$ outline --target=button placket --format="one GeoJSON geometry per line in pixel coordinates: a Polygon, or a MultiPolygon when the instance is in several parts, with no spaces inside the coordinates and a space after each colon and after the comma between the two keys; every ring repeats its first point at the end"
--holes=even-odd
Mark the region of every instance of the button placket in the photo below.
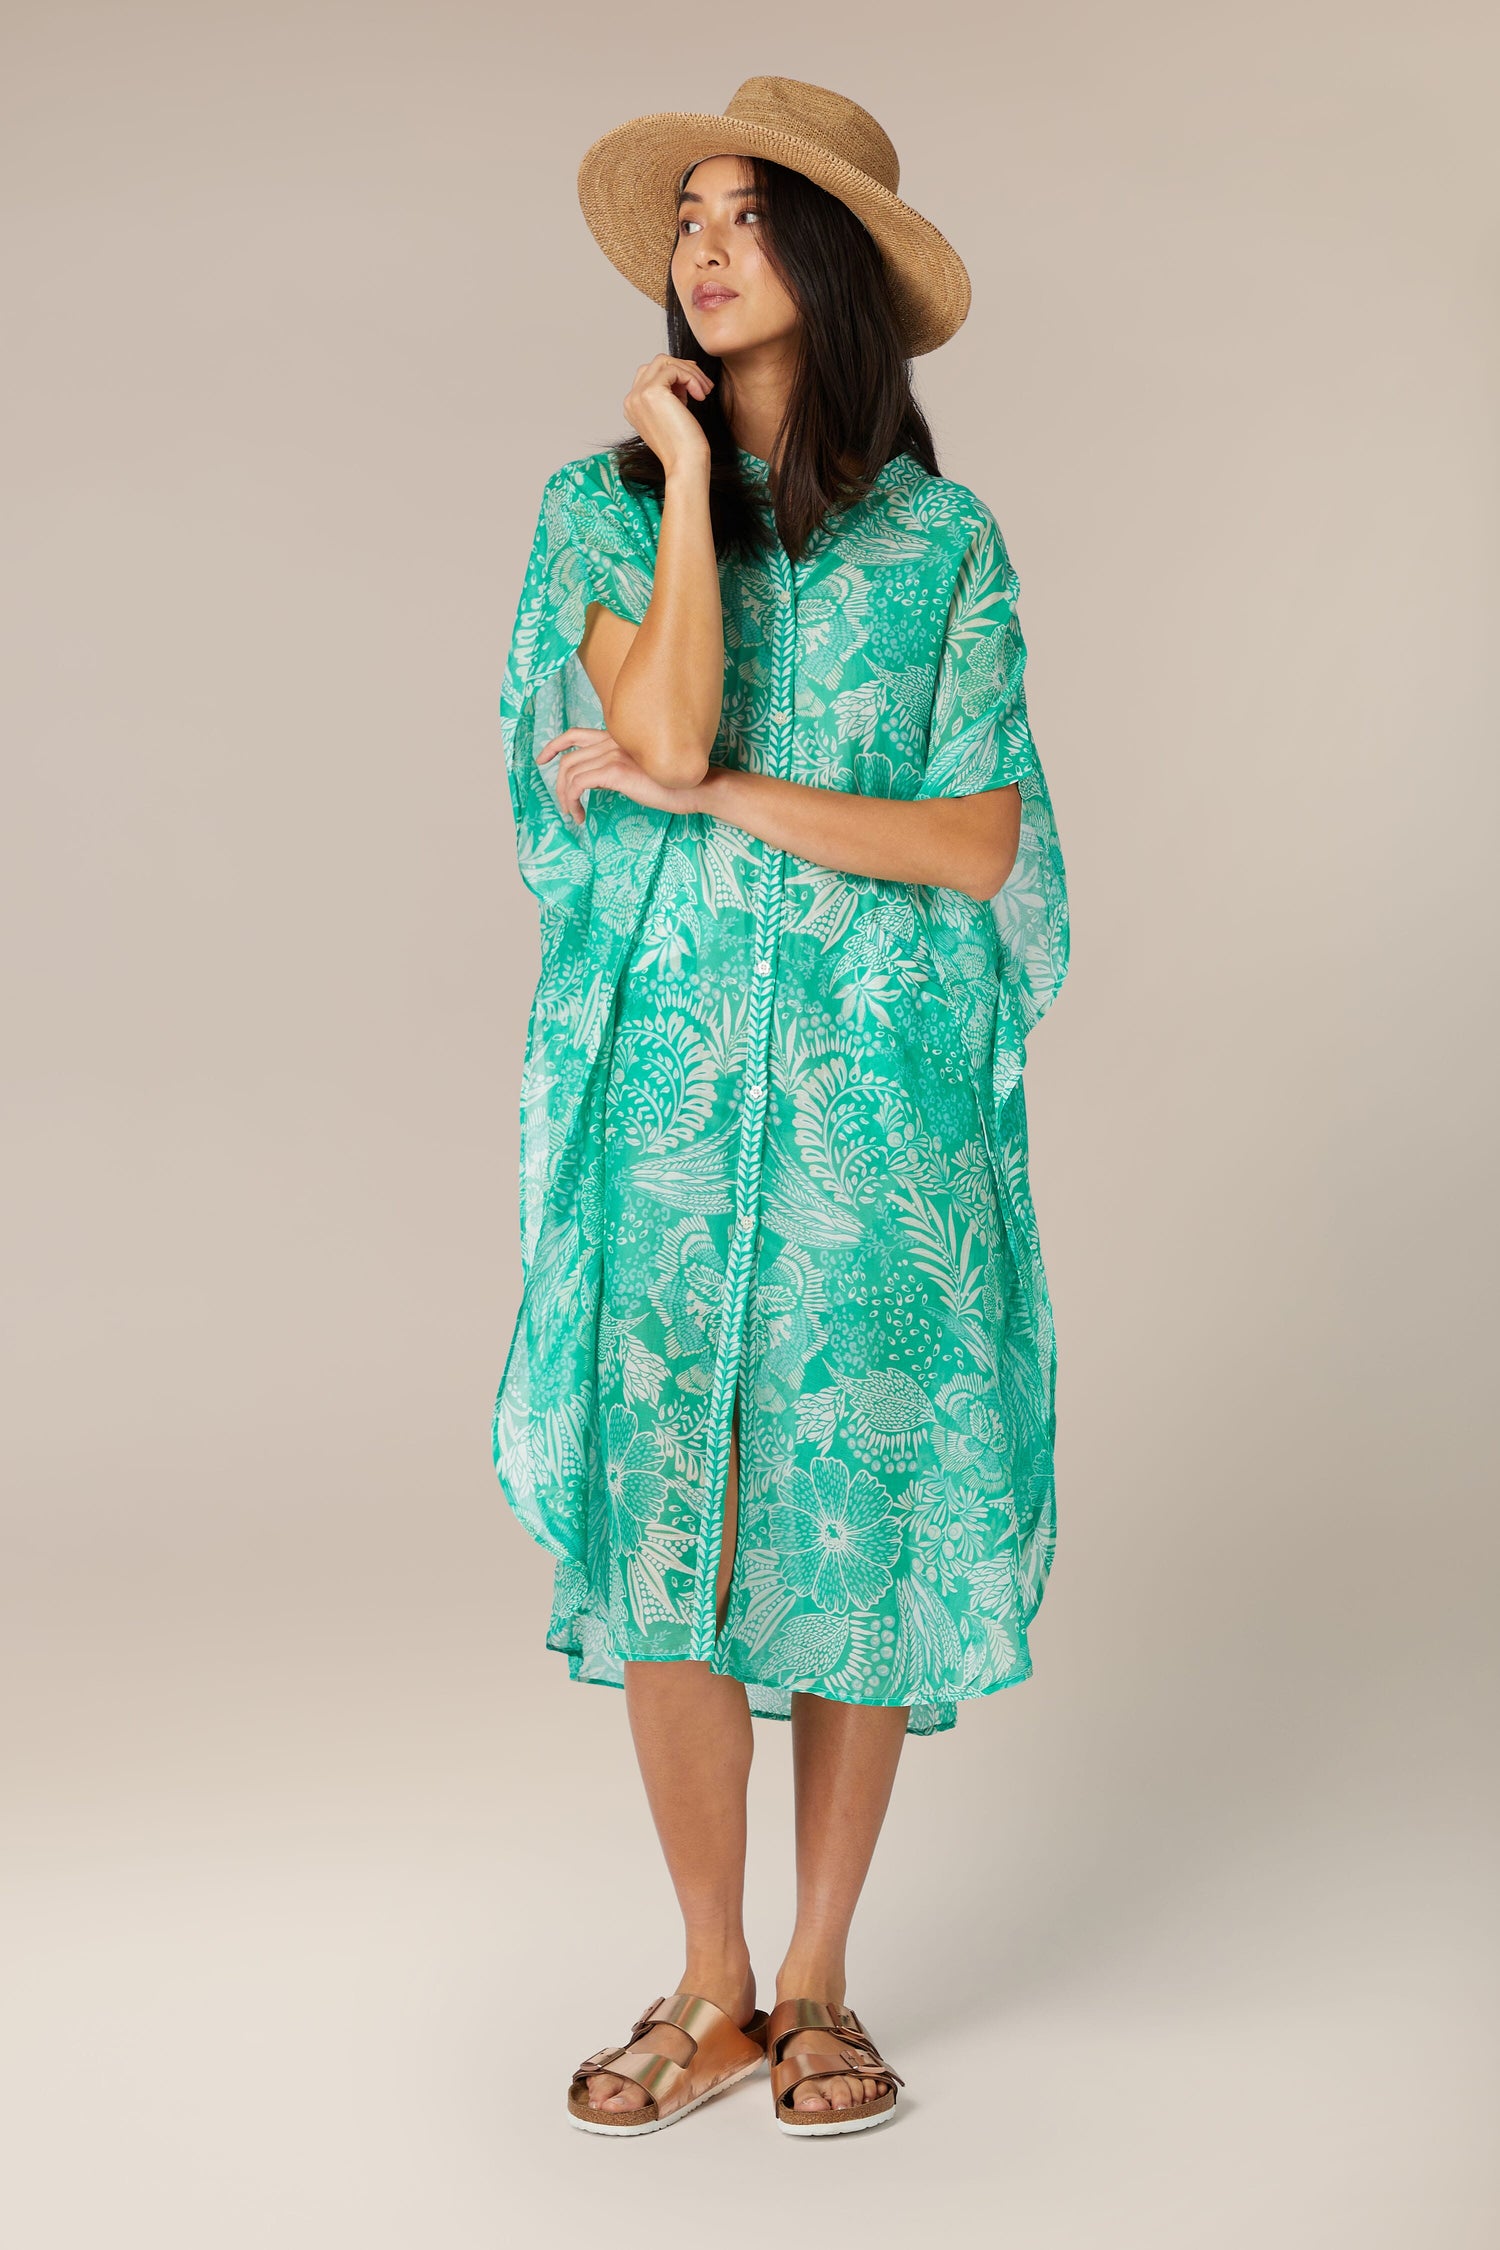
{"type": "MultiPolygon", "coordinates": [[[[785,854],[765,845],[755,903],[752,976],[746,1039],[740,1134],[734,1191],[735,1217],[726,1264],[722,1319],[710,1397],[704,1478],[707,1501],[700,1534],[689,1653],[693,1659],[712,1660],[718,1644],[716,1601],[734,1393],[743,1350],[758,1221],[764,1134],[768,1101],[774,969],[785,873],[785,854]]],[[[778,542],[772,550],[772,565],[783,597],[776,609],[770,772],[785,778],[791,767],[797,604],[795,578],[790,560],[778,542]]]]}

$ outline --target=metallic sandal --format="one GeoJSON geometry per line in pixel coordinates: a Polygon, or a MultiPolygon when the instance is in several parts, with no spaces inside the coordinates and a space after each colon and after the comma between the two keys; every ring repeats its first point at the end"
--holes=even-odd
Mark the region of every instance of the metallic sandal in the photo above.
{"type": "Polygon", "coordinates": [[[681,2119],[708,2100],[755,2072],[765,2062],[766,2012],[757,2009],[743,2029],[711,2001],[691,1994],[679,1993],[656,2001],[639,2017],[624,2045],[588,2057],[575,2071],[568,2091],[568,2122],[582,2130],[622,2137],[654,2132],[681,2119]],[[641,2085],[648,2095],[644,2105],[619,2111],[596,2107],[587,2098],[587,2080],[593,2073],[606,2070],[641,2085]],[[676,2026],[692,2044],[692,2057],[685,2063],[656,2052],[628,2053],[655,2023],[676,2026]]]}
{"type": "Polygon", "coordinates": [[[857,2015],[850,2009],[811,1999],[781,2001],[771,2012],[765,2032],[776,2121],[782,2132],[798,2137],[843,2134],[871,2127],[894,2111],[897,2087],[905,2083],[882,2059],[857,2015]],[[877,2095],[844,2108],[797,2112],[794,2107],[795,2089],[806,2081],[837,2077],[871,2078],[878,2082],[877,2095]],[[798,2054],[790,2051],[798,2034],[808,2030],[833,2031],[843,2053],[837,2060],[820,2051],[798,2054]]]}

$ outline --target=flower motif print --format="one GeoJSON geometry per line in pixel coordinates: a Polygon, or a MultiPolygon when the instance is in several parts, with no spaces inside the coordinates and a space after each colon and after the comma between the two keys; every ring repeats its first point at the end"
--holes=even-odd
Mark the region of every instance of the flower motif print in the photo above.
{"type": "Polygon", "coordinates": [[[783,1575],[792,1592],[809,1597],[820,1610],[835,1612],[869,1608],[889,1589],[900,1544],[900,1531],[890,1499],[882,1486],[863,1469],[852,1472],[844,1462],[821,1456],[788,1477],[786,1496],[769,1511],[783,1554],[783,1575]]]}
{"type": "Polygon", "coordinates": [[[660,1513],[669,1488],[663,1472],[660,1445],[654,1434],[639,1430],[636,1413],[624,1405],[612,1407],[605,1423],[605,1472],[616,1536],[627,1551],[637,1544],[646,1525],[660,1513]]]}

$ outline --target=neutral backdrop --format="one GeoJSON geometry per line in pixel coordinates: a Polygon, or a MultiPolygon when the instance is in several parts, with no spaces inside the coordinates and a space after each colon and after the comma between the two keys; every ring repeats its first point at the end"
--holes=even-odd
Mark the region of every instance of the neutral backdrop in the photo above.
{"type": "MultiPolygon", "coordinates": [[[[964,2241],[1121,2250],[1491,2250],[1500,2214],[1493,2158],[1495,1100],[1496,18],[1479,0],[1018,0],[1009,5],[508,8],[491,0],[9,0],[3,56],[7,1098],[7,1916],[4,2234],[22,2250],[479,2250],[498,2241],[964,2241]],[[894,2127],[810,2151],[775,2135],[763,2082],[627,2153],[564,2129],[565,2073],[678,1974],[674,1928],[615,1693],[573,1686],[542,1645],[548,1572],[493,1485],[488,1416],[517,1299],[514,1108],[536,933],[515,863],[495,703],[541,481],[624,431],[620,400],[662,324],[594,248],[574,201],[577,159],[599,131],[655,107],[713,108],[766,70],[828,83],[871,107],[899,145],[905,190],[970,263],[973,316],[917,374],[945,467],[995,508],[1021,572],[1032,703],[1073,883],[1074,972],[1030,1059],[1035,1183],[1059,1326],[1061,1544],[1027,1683],[909,1749],[858,1937],[851,1995],[910,2084],[894,2127]]],[[[769,1978],[789,1911],[786,1730],[760,1729],[751,1932],[769,1978]]]]}

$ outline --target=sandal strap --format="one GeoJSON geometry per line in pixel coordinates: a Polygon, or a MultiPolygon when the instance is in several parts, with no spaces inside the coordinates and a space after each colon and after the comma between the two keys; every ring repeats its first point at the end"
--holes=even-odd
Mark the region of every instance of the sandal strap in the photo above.
{"type": "Polygon", "coordinates": [[[855,2076],[882,2079],[902,2086],[906,2082],[878,2053],[868,2042],[842,2042],[839,2060],[830,2061],[825,2052],[815,2050],[803,2055],[791,2054],[775,2067],[778,2075],[803,2062],[826,2067],[798,2070],[796,2078],[789,2081],[792,2085],[811,2077],[855,2076]]]}
{"type": "Polygon", "coordinates": [[[622,2050],[607,2066],[615,2076],[632,2081],[641,2086],[655,2101],[670,2093],[690,2076],[690,2065],[657,2053],[622,2050]]]}
{"type": "Polygon", "coordinates": [[[854,2010],[815,2000],[799,1999],[777,2004],[767,2027],[767,2052],[772,2068],[773,2093],[778,2106],[803,2082],[840,2077],[861,2077],[876,2080],[884,2092],[906,2083],[883,2058],[854,2010]],[[798,2034],[805,2031],[829,2031],[838,2043],[839,2057],[835,2061],[822,2051],[787,2052],[798,2034]]]}
{"type": "Polygon", "coordinates": [[[747,2059],[743,2050],[763,2051],[763,2019],[758,2013],[743,2030],[718,2006],[700,1995],[679,1992],[652,2002],[635,2023],[627,2039],[619,2046],[603,2049],[580,2064],[572,2075],[575,2086],[597,2072],[606,2071],[639,2084],[657,2102],[685,2087],[699,2065],[700,2049],[706,2049],[705,2063],[716,2079],[747,2059]],[[659,2025],[676,2027],[688,2042],[691,2050],[686,2062],[638,2045],[649,2031],[659,2025]]]}
{"type": "Polygon", "coordinates": [[[774,2063],[787,2039],[797,2031],[813,2029],[831,2031],[841,2037],[851,2036],[868,2040],[869,2034],[856,2012],[850,2008],[814,1999],[798,1998],[777,2003],[766,2025],[767,2050],[770,2060],[774,2063]]]}

